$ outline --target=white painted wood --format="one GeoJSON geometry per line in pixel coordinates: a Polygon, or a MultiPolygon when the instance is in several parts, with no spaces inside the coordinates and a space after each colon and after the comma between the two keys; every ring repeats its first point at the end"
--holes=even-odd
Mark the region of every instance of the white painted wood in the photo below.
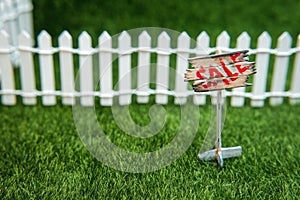
{"type": "MultiPolygon", "coordinates": [[[[3,30],[1,31],[0,32],[0,50],[7,50],[7,52],[4,52],[0,53],[0,62],[1,82],[1,90],[4,91],[9,92],[13,92],[15,89],[14,74],[12,65],[10,59],[10,53],[9,51],[10,47],[9,42],[9,35],[3,30]]],[[[5,94],[3,95],[2,96],[2,103],[5,105],[15,105],[16,103],[16,99],[15,95],[11,94],[5,94]]]]}
{"type": "Polygon", "coordinates": [[[99,42],[99,50],[100,48],[99,57],[99,63],[100,67],[99,71],[100,77],[99,76],[100,84],[100,90],[102,95],[103,95],[100,100],[100,104],[104,106],[109,106],[113,105],[113,81],[112,60],[112,53],[108,52],[101,52],[101,49],[111,49],[112,47],[112,39],[108,32],[104,31],[101,35],[98,40],[99,42]]]}
{"type": "MultiPolygon", "coordinates": [[[[251,106],[256,107],[262,107],[264,104],[264,99],[260,97],[263,97],[266,91],[269,62],[270,54],[266,52],[258,52],[256,55],[256,64],[257,72],[254,76],[252,90],[252,94],[254,98],[251,99],[251,106]]],[[[269,34],[265,31],[259,36],[257,46],[257,50],[260,51],[266,50],[270,49],[271,45],[271,38],[269,34]]]]}
{"type": "MultiPolygon", "coordinates": [[[[74,84],[74,68],[73,57],[72,53],[68,50],[72,48],[72,38],[70,34],[66,31],[63,31],[61,35],[60,35],[58,39],[60,48],[59,55],[60,70],[61,86],[61,91],[66,94],[74,94],[75,89],[74,84]]],[[[65,96],[63,97],[62,98],[62,103],[66,105],[74,105],[76,99],[70,96],[65,96]]]]}
{"type": "Polygon", "coordinates": [[[170,37],[166,32],[162,32],[158,37],[158,43],[157,48],[159,52],[158,53],[157,60],[156,81],[156,90],[158,93],[155,99],[156,103],[161,104],[167,104],[168,102],[168,95],[164,94],[168,91],[169,85],[169,65],[170,41],[170,37]]]}
{"type": "Polygon", "coordinates": [[[92,53],[92,49],[91,36],[85,31],[80,34],[79,39],[79,62],[80,66],[79,73],[80,83],[79,81],[80,87],[80,92],[84,95],[80,97],[80,101],[81,105],[86,106],[93,106],[94,104],[94,97],[92,94],[94,90],[93,81],[93,70],[92,53]]]}
{"type": "MultiPolygon", "coordinates": [[[[293,72],[292,79],[291,88],[290,93],[291,91],[291,96],[296,94],[300,94],[300,52],[299,50],[296,54],[295,59],[293,72]]],[[[295,98],[291,97],[290,99],[290,103],[293,104],[300,103],[300,98],[295,98]]],[[[299,49],[300,47],[300,35],[298,35],[297,46],[299,49]]]]}
{"type": "MultiPolygon", "coordinates": [[[[22,98],[23,104],[28,105],[34,105],[37,103],[36,94],[35,96],[36,89],[36,85],[34,69],[33,54],[29,51],[22,51],[21,49],[20,54],[20,70],[21,86],[22,90],[25,94],[29,95],[22,98]]],[[[23,30],[19,36],[19,45],[24,48],[28,48],[31,47],[32,38],[31,37],[27,32],[24,31],[23,30]]]]}
{"type": "Polygon", "coordinates": [[[13,17],[17,13],[14,8],[13,2],[11,1],[6,1],[5,5],[5,9],[7,13],[8,19],[6,22],[8,30],[8,33],[10,33],[10,40],[12,45],[15,46],[17,45],[18,41],[17,36],[19,31],[18,30],[17,18],[13,17]]]}
{"type": "Polygon", "coordinates": [[[118,39],[120,53],[119,54],[119,79],[118,86],[120,94],[119,99],[119,104],[122,105],[127,105],[131,103],[131,93],[130,95],[131,87],[131,56],[129,52],[131,48],[131,38],[129,34],[125,31],[123,31],[120,35],[118,39]]]}
{"type": "MultiPolygon", "coordinates": [[[[272,78],[271,92],[283,92],[285,89],[286,79],[288,70],[289,62],[289,55],[277,55],[275,60],[274,71],[272,78]]],[[[277,49],[279,54],[282,52],[287,52],[289,51],[291,47],[292,39],[289,33],[285,32],[278,38],[277,47],[277,49]]],[[[278,105],[283,103],[283,97],[271,97],[270,100],[270,104],[273,105],[278,105]]]]}
{"type": "MultiPolygon", "coordinates": [[[[144,51],[140,51],[138,55],[138,76],[137,89],[138,93],[137,100],[138,103],[148,103],[149,99],[150,79],[150,70],[151,66],[150,59],[150,52],[144,51]]],[[[151,38],[149,34],[145,31],[143,31],[140,35],[138,39],[139,48],[144,49],[150,49],[151,45],[151,38]]]]}
{"type": "Polygon", "coordinates": [[[14,12],[17,12],[19,14],[17,18],[18,21],[19,31],[26,31],[31,37],[31,45],[33,45],[33,27],[32,16],[32,12],[33,6],[30,0],[15,0],[17,5],[17,10],[14,12]]]}
{"type": "MultiPolygon", "coordinates": [[[[209,47],[210,39],[208,35],[204,30],[203,32],[201,32],[197,38],[197,47],[196,45],[197,51],[197,55],[195,56],[204,56],[209,54],[209,47]]],[[[195,91],[193,98],[193,100],[194,104],[199,105],[204,105],[206,102],[206,97],[207,95],[203,93],[196,93],[195,91]]]]}
{"type": "MultiPolygon", "coordinates": [[[[230,38],[229,34],[225,31],[223,31],[217,38],[216,46],[217,52],[216,52],[217,54],[219,50],[220,51],[223,48],[229,48],[230,44],[230,38]]],[[[217,91],[213,91],[211,97],[212,95],[212,104],[216,104],[217,91]]],[[[226,100],[225,90],[222,90],[222,95],[223,99],[222,99],[224,103],[224,100],[226,100]]],[[[222,50],[221,53],[224,53],[222,50]]]]}
{"type": "MultiPolygon", "coordinates": [[[[46,31],[42,31],[38,36],[38,43],[40,54],[39,53],[40,72],[41,84],[41,88],[43,92],[48,93],[48,92],[53,93],[55,90],[54,73],[53,64],[52,45],[51,37],[46,31]]],[[[56,97],[53,95],[48,95],[48,94],[42,96],[42,101],[43,105],[55,105],[56,103],[56,97]]]]}
{"type": "Polygon", "coordinates": [[[184,82],[184,74],[186,70],[188,67],[188,61],[189,53],[185,53],[190,47],[190,38],[186,32],[182,32],[179,36],[177,42],[177,48],[179,51],[179,53],[177,53],[176,66],[176,73],[175,78],[176,76],[175,83],[175,96],[174,103],[182,105],[186,103],[187,99],[188,90],[187,89],[187,82],[184,82]]]}
{"type": "MultiPolygon", "coordinates": [[[[250,37],[247,32],[244,32],[238,37],[237,42],[237,48],[238,50],[242,50],[249,49],[250,45],[250,37]]],[[[241,107],[243,106],[245,102],[245,98],[243,97],[233,96],[231,99],[231,105],[237,107],[241,107]]],[[[244,87],[240,87],[238,88],[233,88],[232,91],[234,93],[244,93],[246,88],[244,87]]]]}

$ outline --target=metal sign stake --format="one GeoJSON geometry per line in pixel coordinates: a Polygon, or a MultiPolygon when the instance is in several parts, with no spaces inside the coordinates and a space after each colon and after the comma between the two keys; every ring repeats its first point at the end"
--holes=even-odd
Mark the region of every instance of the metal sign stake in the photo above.
{"type": "Polygon", "coordinates": [[[222,101],[222,90],[218,90],[217,93],[217,126],[217,130],[216,145],[216,158],[218,163],[220,167],[223,167],[222,147],[222,113],[222,101]]]}

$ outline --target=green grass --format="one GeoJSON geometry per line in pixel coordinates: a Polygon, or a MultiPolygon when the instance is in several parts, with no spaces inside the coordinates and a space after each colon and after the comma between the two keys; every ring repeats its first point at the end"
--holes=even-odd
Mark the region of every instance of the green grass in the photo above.
{"type": "MultiPolygon", "coordinates": [[[[284,105],[274,107],[266,106],[257,110],[248,106],[241,108],[228,108],[223,135],[223,145],[228,147],[239,145],[243,146],[243,154],[241,158],[225,160],[225,168],[221,171],[215,162],[199,162],[197,156],[208,127],[210,112],[210,106],[200,107],[201,114],[197,136],[188,151],[172,164],[157,171],[139,174],[135,174],[118,171],[108,167],[94,158],[84,147],[74,125],[71,107],[57,105],[52,107],[18,105],[13,107],[1,106],[0,133],[0,199],[133,199],[212,199],[216,198],[237,199],[297,199],[300,194],[299,152],[300,142],[299,128],[300,114],[300,105],[284,105]]],[[[149,147],[149,140],[133,139],[121,133],[112,119],[111,108],[96,106],[98,120],[106,126],[105,131],[109,134],[116,133],[115,143],[132,143],[121,147],[137,151],[143,145],[147,151],[149,147]]],[[[150,120],[138,117],[148,115],[149,105],[134,105],[131,115],[137,124],[145,125],[150,120]]],[[[168,120],[166,126],[173,125],[177,127],[177,116],[180,111],[179,106],[166,105],[168,120]]],[[[164,143],[168,143],[168,139],[172,139],[175,134],[171,131],[156,136],[150,141],[161,145],[162,138],[167,138],[164,143]]]]}

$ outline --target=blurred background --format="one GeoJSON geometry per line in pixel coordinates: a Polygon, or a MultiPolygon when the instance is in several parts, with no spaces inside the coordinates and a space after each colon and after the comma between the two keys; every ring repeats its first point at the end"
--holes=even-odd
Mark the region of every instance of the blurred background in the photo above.
{"type": "MultiPolygon", "coordinates": [[[[57,37],[64,30],[68,30],[75,39],[81,32],[85,30],[92,36],[94,44],[103,30],[107,31],[112,35],[119,33],[122,31],[139,27],[147,27],[151,26],[167,28],[179,31],[186,31],[192,38],[196,38],[201,31],[206,31],[212,38],[216,38],[223,30],[227,30],[231,37],[235,38],[244,31],[248,32],[251,38],[256,38],[264,31],[268,31],[273,38],[277,38],[282,32],[287,31],[293,36],[293,45],[299,32],[300,14],[300,1],[292,0],[281,1],[273,0],[246,0],[242,1],[224,0],[212,0],[208,1],[194,0],[175,0],[171,1],[155,0],[150,1],[140,0],[91,0],[87,1],[77,0],[33,0],[34,28],[36,36],[42,30],[47,30],[52,36],[57,37]]],[[[253,39],[251,44],[256,44],[253,39]]],[[[57,41],[54,38],[54,45],[57,41]]]]}

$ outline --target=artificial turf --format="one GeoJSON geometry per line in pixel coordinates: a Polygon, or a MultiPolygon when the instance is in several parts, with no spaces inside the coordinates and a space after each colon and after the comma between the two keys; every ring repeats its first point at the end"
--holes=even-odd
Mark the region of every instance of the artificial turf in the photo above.
{"type": "MultiPolygon", "coordinates": [[[[0,199],[210,199],[214,198],[237,199],[297,199],[300,195],[299,151],[300,143],[299,125],[300,117],[300,105],[293,105],[285,104],[273,107],[267,105],[262,108],[252,108],[248,106],[241,108],[228,107],[223,135],[223,146],[229,147],[239,145],[243,146],[243,155],[239,158],[225,160],[225,168],[220,170],[215,162],[200,162],[197,156],[208,127],[210,114],[210,106],[201,106],[198,132],[191,146],[181,157],[171,164],[157,171],[146,173],[131,173],[119,171],[106,166],[91,155],[82,143],[74,125],[72,107],[58,105],[50,107],[38,106],[24,106],[19,104],[12,107],[0,106],[1,113],[0,124],[1,128],[0,137],[0,199]]],[[[144,152],[149,149],[149,140],[144,140],[137,141],[122,133],[114,122],[110,107],[96,106],[97,115],[100,124],[104,122],[108,136],[117,135],[114,139],[117,144],[130,143],[121,147],[133,151],[145,146],[144,152]]],[[[168,118],[166,125],[175,124],[171,128],[150,141],[153,144],[168,143],[174,136],[173,128],[177,128],[180,107],[170,104],[165,106],[168,118]]],[[[151,119],[138,116],[148,116],[149,105],[140,105],[134,104],[130,115],[137,124],[145,125],[151,119]]]]}

